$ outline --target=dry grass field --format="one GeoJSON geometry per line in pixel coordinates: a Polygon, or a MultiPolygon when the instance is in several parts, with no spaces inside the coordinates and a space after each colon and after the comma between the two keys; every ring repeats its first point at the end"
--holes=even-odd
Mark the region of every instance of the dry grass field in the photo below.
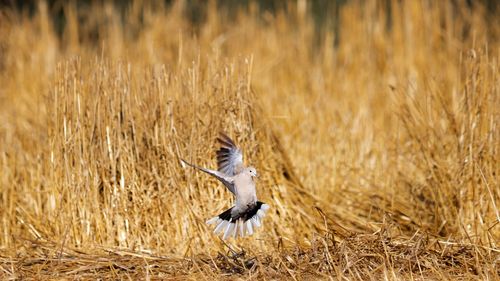
{"type": "Polygon", "coordinates": [[[121,9],[106,1],[81,6],[71,2],[55,7],[40,1],[33,11],[14,10],[5,5],[0,11],[0,280],[108,279],[171,279],[212,280],[216,279],[357,280],[500,280],[500,127],[500,9],[492,10],[478,2],[456,1],[351,1],[325,10],[322,23],[313,15],[311,1],[297,0],[268,11],[254,2],[229,9],[213,1],[197,3],[204,6],[202,14],[193,13],[187,0],[167,5],[135,0],[121,9]],[[262,228],[253,236],[222,242],[204,221],[230,207],[231,194],[215,179],[180,165],[180,157],[207,167],[215,167],[216,135],[224,130],[244,149],[245,159],[259,170],[258,198],[272,206],[262,228]]]}

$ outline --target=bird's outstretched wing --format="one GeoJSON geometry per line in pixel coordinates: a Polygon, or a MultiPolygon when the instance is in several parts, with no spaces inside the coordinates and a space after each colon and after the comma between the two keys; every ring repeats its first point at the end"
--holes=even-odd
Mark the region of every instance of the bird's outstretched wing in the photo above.
{"type": "Polygon", "coordinates": [[[197,166],[186,161],[182,159],[181,160],[182,162],[190,166],[200,170],[216,178],[220,181],[227,187],[229,191],[235,194],[234,185],[234,181],[232,177],[225,174],[219,171],[216,171],[197,166]]]}
{"type": "Polygon", "coordinates": [[[233,176],[239,173],[243,168],[243,155],[241,151],[235,144],[227,135],[221,132],[219,137],[217,139],[221,146],[217,152],[216,151],[217,157],[218,171],[228,176],[233,176]]]}

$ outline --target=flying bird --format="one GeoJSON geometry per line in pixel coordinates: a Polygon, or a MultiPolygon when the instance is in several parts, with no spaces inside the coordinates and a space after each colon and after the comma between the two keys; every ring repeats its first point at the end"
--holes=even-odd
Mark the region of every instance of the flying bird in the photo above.
{"type": "Polygon", "coordinates": [[[255,180],[258,176],[256,169],[253,167],[245,167],[243,163],[243,156],[242,152],[235,144],[233,140],[223,133],[216,139],[220,144],[220,149],[216,152],[217,158],[217,170],[212,170],[194,165],[182,159],[183,163],[200,170],[214,177],[224,184],[236,199],[235,205],[218,215],[205,222],[210,225],[215,225],[214,233],[223,235],[224,240],[229,237],[252,235],[255,228],[260,227],[269,205],[257,200],[255,180]]]}

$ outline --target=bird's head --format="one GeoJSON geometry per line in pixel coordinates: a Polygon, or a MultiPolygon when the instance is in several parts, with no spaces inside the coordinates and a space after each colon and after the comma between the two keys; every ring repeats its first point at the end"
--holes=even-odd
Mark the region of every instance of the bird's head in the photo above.
{"type": "Polygon", "coordinates": [[[256,169],[253,167],[248,167],[247,169],[246,167],[246,172],[253,178],[259,177],[258,176],[256,169]]]}

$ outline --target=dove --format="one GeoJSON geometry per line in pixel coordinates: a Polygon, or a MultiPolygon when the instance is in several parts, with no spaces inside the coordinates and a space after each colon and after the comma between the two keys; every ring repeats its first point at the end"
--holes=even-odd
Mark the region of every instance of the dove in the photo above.
{"type": "Polygon", "coordinates": [[[243,163],[243,153],[236,145],[233,140],[222,132],[217,140],[220,144],[220,148],[216,151],[217,161],[217,170],[212,170],[195,165],[181,159],[182,163],[202,171],[214,177],[221,182],[235,197],[235,205],[216,216],[206,221],[207,225],[214,225],[214,233],[222,236],[224,240],[230,237],[235,238],[253,234],[255,229],[261,227],[263,218],[270,206],[267,204],[257,200],[255,180],[258,176],[257,170],[253,166],[245,167],[243,163]]]}

